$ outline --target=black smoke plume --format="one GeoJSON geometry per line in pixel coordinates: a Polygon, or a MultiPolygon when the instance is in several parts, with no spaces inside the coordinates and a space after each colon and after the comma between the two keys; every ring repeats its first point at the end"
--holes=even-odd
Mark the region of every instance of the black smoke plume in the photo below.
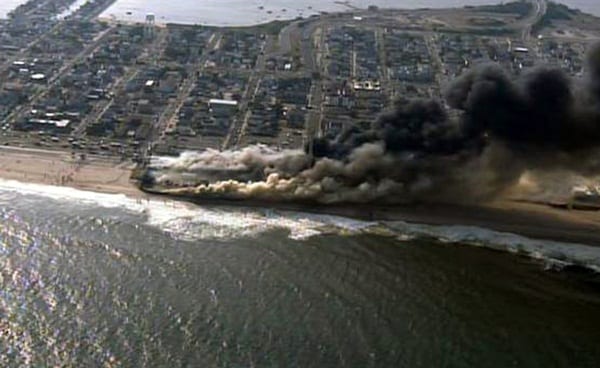
{"type": "Polygon", "coordinates": [[[277,152],[261,147],[232,152],[210,151],[185,157],[187,162],[161,166],[157,173],[158,182],[172,181],[174,172],[194,172],[193,167],[205,167],[207,162],[217,162],[216,170],[233,166],[250,171],[263,173],[264,179],[252,182],[234,179],[196,185],[186,184],[172,191],[188,193],[223,195],[239,198],[254,197],[275,200],[295,200],[323,202],[360,202],[381,201],[386,203],[414,201],[478,201],[494,198],[516,183],[525,171],[569,171],[588,176],[600,173],[599,147],[600,143],[600,47],[596,46],[589,53],[585,80],[574,81],[559,69],[539,68],[513,79],[498,65],[489,65],[473,69],[452,82],[445,91],[445,101],[400,99],[366,129],[355,126],[348,127],[335,140],[315,139],[307,152],[277,152]]]}

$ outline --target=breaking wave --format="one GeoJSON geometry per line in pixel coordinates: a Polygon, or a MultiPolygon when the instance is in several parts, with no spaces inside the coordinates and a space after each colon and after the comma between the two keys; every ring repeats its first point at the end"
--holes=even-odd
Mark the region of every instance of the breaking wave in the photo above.
{"type": "Polygon", "coordinates": [[[0,179],[0,192],[13,192],[21,195],[42,197],[58,201],[111,209],[119,209],[144,216],[148,225],[161,230],[175,238],[185,240],[227,239],[256,236],[267,231],[284,230],[289,232],[289,237],[296,240],[302,240],[321,235],[374,235],[392,237],[404,242],[419,239],[429,239],[450,244],[464,244],[525,255],[543,261],[548,268],[557,269],[572,265],[586,268],[600,273],[600,248],[586,245],[533,239],[509,233],[504,233],[473,226],[447,226],[414,224],[398,221],[372,222],[355,220],[338,216],[314,214],[271,209],[216,206],[202,207],[193,204],[156,198],[134,198],[119,194],[105,194],[64,187],[25,183],[0,179]]]}
{"type": "Polygon", "coordinates": [[[299,240],[330,233],[341,233],[356,234],[375,224],[341,217],[324,215],[309,215],[304,213],[275,211],[269,209],[217,206],[201,207],[190,203],[147,197],[134,198],[121,194],[107,194],[87,191],[66,187],[27,183],[0,179],[0,192],[15,192],[21,195],[43,197],[58,201],[66,201],[83,205],[96,206],[108,209],[120,209],[145,216],[148,225],[160,229],[173,237],[185,240],[193,240],[235,238],[253,236],[267,231],[281,229],[289,231],[291,238],[299,240]]]}
{"type": "Polygon", "coordinates": [[[450,226],[411,224],[403,222],[390,222],[386,224],[392,232],[398,232],[398,240],[404,240],[418,238],[431,238],[444,243],[476,246],[528,256],[545,262],[547,268],[561,269],[567,266],[577,266],[586,268],[600,273],[600,247],[591,246],[580,244],[533,239],[514,234],[495,231],[479,227],[454,225],[450,226]]]}

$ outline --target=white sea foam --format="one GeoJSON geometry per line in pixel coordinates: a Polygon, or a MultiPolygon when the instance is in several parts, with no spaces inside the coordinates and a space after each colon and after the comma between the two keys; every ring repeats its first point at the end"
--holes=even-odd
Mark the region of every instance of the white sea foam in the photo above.
{"type": "Polygon", "coordinates": [[[483,228],[470,226],[449,226],[409,224],[404,222],[389,222],[385,224],[403,237],[428,237],[447,243],[458,243],[465,244],[526,255],[532,258],[543,260],[550,267],[562,267],[566,265],[575,265],[588,268],[600,273],[600,247],[591,246],[580,244],[533,239],[514,234],[495,231],[483,228]]]}
{"type": "Polygon", "coordinates": [[[174,237],[189,240],[195,240],[213,238],[230,238],[251,236],[271,230],[278,229],[288,230],[292,239],[303,239],[331,232],[357,233],[373,224],[334,216],[320,215],[311,215],[294,212],[283,212],[266,209],[251,209],[239,207],[202,207],[183,202],[157,199],[145,199],[133,198],[118,194],[107,194],[85,191],[72,188],[20,182],[0,179],[0,191],[16,192],[23,195],[38,196],[60,201],[67,201],[106,208],[117,208],[146,215],[148,224],[161,229],[174,237]]]}
{"type": "Polygon", "coordinates": [[[380,223],[355,220],[337,216],[310,214],[298,212],[236,207],[202,207],[184,202],[156,199],[144,200],[117,194],[105,194],[64,187],[25,183],[0,179],[0,192],[16,192],[22,195],[30,195],[86,205],[120,209],[145,216],[149,225],[159,229],[173,237],[184,240],[225,239],[254,236],[272,230],[281,229],[289,231],[290,238],[300,240],[324,234],[351,235],[364,234],[372,234],[395,237],[401,241],[409,241],[416,238],[432,238],[442,242],[467,244],[527,255],[531,257],[543,260],[551,267],[569,265],[577,265],[600,272],[600,247],[532,239],[517,235],[468,226],[439,226],[412,224],[401,222],[386,222],[380,223]]]}

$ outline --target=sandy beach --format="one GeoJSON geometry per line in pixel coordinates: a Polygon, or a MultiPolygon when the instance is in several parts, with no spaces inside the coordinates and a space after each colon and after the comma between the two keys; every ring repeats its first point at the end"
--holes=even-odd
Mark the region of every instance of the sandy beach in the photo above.
{"type": "Polygon", "coordinates": [[[77,155],[73,155],[69,152],[18,148],[14,147],[0,147],[0,178],[4,179],[30,183],[65,186],[83,190],[107,193],[121,193],[130,196],[144,196],[130,180],[131,170],[134,165],[130,162],[120,162],[116,159],[97,156],[87,156],[83,159],[77,155]]]}
{"type": "MultiPolygon", "coordinates": [[[[588,211],[563,210],[544,205],[504,200],[477,206],[437,204],[387,207],[383,206],[353,205],[324,205],[318,206],[288,203],[268,203],[252,201],[207,200],[199,199],[193,201],[198,204],[231,206],[236,205],[247,207],[273,207],[277,209],[335,215],[370,220],[402,221],[435,225],[459,225],[474,226],[536,238],[600,246],[600,211],[588,211]]],[[[148,194],[140,191],[130,179],[131,171],[134,165],[130,162],[120,162],[116,159],[97,156],[87,156],[83,159],[68,152],[53,151],[10,147],[0,147],[0,178],[30,183],[71,187],[82,190],[147,198],[148,194]]]]}

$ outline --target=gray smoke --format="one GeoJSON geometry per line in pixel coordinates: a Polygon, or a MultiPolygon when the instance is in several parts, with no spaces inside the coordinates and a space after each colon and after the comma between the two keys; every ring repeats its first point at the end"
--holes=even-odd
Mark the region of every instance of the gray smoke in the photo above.
{"type": "Polygon", "coordinates": [[[187,153],[178,158],[153,164],[157,184],[168,184],[178,193],[272,200],[308,201],[325,203],[346,202],[368,202],[401,203],[415,201],[480,201],[494,198],[513,186],[527,172],[572,172],[584,176],[596,176],[600,171],[600,47],[594,47],[589,54],[586,82],[575,82],[558,69],[540,68],[513,80],[499,66],[491,65],[480,67],[466,73],[450,84],[445,93],[445,101],[457,114],[449,112],[439,100],[399,100],[367,128],[349,127],[334,140],[316,139],[312,144],[314,156],[301,151],[277,151],[261,146],[249,147],[240,151],[187,153]]]}

